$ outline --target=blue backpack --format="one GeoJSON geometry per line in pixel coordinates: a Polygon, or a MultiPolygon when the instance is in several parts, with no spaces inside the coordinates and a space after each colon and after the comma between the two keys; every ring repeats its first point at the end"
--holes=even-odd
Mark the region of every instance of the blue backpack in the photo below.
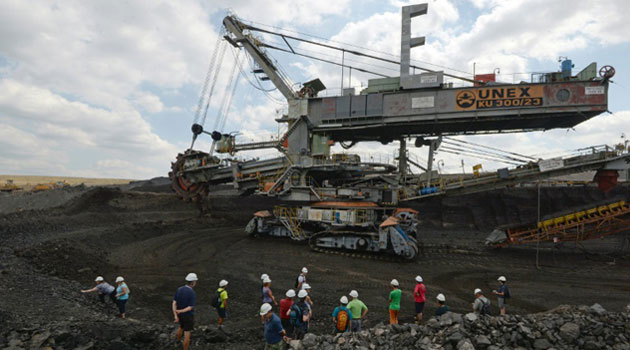
{"type": "Polygon", "coordinates": [[[299,327],[303,325],[303,314],[302,310],[298,305],[294,303],[291,307],[290,310],[291,310],[290,315],[290,321],[291,325],[295,327],[299,327]]]}

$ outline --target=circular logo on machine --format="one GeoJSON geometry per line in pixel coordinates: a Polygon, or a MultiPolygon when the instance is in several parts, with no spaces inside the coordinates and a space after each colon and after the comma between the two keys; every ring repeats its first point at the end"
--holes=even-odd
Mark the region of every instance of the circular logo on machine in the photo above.
{"type": "Polygon", "coordinates": [[[463,90],[463,91],[458,92],[456,96],[456,102],[458,107],[463,108],[469,108],[473,106],[476,100],[475,96],[471,91],[467,90],[463,90]]]}

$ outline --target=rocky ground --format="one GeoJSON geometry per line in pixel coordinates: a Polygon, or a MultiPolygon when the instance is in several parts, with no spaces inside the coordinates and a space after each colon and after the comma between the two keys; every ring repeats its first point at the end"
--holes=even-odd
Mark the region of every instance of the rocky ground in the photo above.
{"type": "MultiPolygon", "coordinates": [[[[272,208],[275,202],[259,197],[213,197],[206,203],[210,213],[200,218],[194,205],[182,202],[161,188],[154,193],[150,183],[123,190],[112,188],[71,188],[38,193],[0,194],[0,349],[153,349],[174,348],[170,303],[175,289],[180,286],[186,273],[193,271],[199,274],[197,324],[193,337],[194,349],[214,348],[237,349],[261,348],[262,334],[257,311],[260,305],[259,275],[266,272],[272,276],[274,294],[279,296],[292,286],[301,266],[309,266],[315,317],[312,328],[314,334],[330,334],[329,314],[341,296],[356,288],[370,309],[365,326],[374,328],[353,338],[310,337],[303,346],[309,348],[414,348],[519,348],[599,348],[628,347],[628,310],[630,284],[627,233],[583,245],[541,246],[539,268],[535,267],[536,251],[531,247],[488,249],[482,242],[492,227],[511,222],[525,222],[535,219],[537,197],[535,189],[514,189],[411,204],[421,212],[424,255],[413,263],[358,260],[312,252],[305,245],[283,240],[247,238],[242,229],[254,211],[272,208]],[[403,293],[402,323],[413,322],[411,291],[416,274],[424,276],[428,287],[427,297],[432,301],[438,293],[444,293],[453,312],[452,319],[428,320],[421,326],[385,327],[388,281],[395,277],[401,282],[403,293]],[[512,316],[471,321],[468,317],[473,288],[495,289],[497,275],[507,275],[513,296],[508,309],[512,316]],[[95,275],[103,275],[110,283],[117,275],[124,275],[132,291],[126,320],[117,319],[114,305],[100,303],[95,295],[80,294],[80,289],[92,287],[95,275]],[[230,304],[226,332],[216,331],[216,314],[208,304],[219,279],[229,279],[230,304]],[[599,308],[567,307],[545,312],[561,304],[588,305],[598,303],[611,312],[600,313],[599,308]],[[562,334],[576,330],[572,323],[579,327],[578,336],[567,341],[562,334]]],[[[630,197],[629,187],[620,187],[605,196],[592,187],[542,189],[542,214],[621,196],[630,197]]],[[[432,314],[436,306],[429,301],[425,313],[432,314]]]]}

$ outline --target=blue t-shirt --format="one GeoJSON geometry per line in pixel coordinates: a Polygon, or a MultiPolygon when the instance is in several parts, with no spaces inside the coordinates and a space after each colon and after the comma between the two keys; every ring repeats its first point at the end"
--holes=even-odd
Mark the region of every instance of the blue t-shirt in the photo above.
{"type": "Polygon", "coordinates": [[[126,291],[126,293],[118,297],[118,300],[127,300],[129,297],[129,289],[126,284],[124,282],[116,288],[116,294],[124,293],[123,292],[123,287],[126,291]]]}
{"type": "Polygon", "coordinates": [[[178,310],[184,309],[189,306],[193,306],[193,310],[179,314],[182,315],[194,315],[194,308],[196,300],[196,294],[192,288],[188,286],[183,286],[178,288],[176,292],[173,300],[176,302],[176,306],[178,310]]]}
{"type": "Polygon", "coordinates": [[[508,297],[507,295],[509,294],[507,285],[503,284],[502,284],[497,291],[499,293],[504,293],[504,295],[498,295],[499,298],[504,298],[508,297]]]}
{"type": "Polygon", "coordinates": [[[346,330],[348,330],[350,323],[349,321],[353,319],[352,313],[351,312],[347,307],[343,306],[338,306],[340,307],[336,307],[333,312],[332,317],[336,319],[340,311],[343,310],[347,312],[348,316],[348,321],[346,325],[346,330]]]}
{"type": "Polygon", "coordinates": [[[264,330],[264,335],[266,343],[272,345],[277,344],[278,342],[282,341],[282,337],[281,333],[283,329],[280,318],[274,313],[269,320],[265,321],[264,330]]]}

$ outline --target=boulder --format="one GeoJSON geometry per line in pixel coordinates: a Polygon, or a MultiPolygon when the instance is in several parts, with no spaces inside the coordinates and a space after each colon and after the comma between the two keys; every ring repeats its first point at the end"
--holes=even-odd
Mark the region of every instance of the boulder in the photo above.
{"type": "Polygon", "coordinates": [[[559,336],[566,341],[570,343],[574,342],[578,337],[580,334],[580,329],[579,325],[576,324],[571,322],[568,322],[563,325],[560,328],[559,332],[559,336]]]}
{"type": "Polygon", "coordinates": [[[305,348],[310,349],[308,348],[313,348],[317,347],[317,337],[316,335],[311,333],[306,333],[308,334],[305,334],[303,339],[302,340],[302,344],[305,348]]]}
{"type": "Polygon", "coordinates": [[[590,310],[591,312],[601,316],[602,315],[606,313],[606,311],[600,304],[596,303],[590,307],[590,310]]]}
{"type": "Polygon", "coordinates": [[[551,345],[547,339],[543,338],[539,338],[539,339],[534,340],[533,347],[536,349],[540,349],[542,350],[547,349],[551,347],[551,345]]]}
{"type": "Polygon", "coordinates": [[[468,339],[464,339],[457,343],[457,350],[475,350],[475,348],[473,344],[468,339]]]}
{"type": "Polygon", "coordinates": [[[467,313],[464,317],[464,319],[471,322],[475,322],[479,317],[478,316],[476,313],[467,313]]]}

